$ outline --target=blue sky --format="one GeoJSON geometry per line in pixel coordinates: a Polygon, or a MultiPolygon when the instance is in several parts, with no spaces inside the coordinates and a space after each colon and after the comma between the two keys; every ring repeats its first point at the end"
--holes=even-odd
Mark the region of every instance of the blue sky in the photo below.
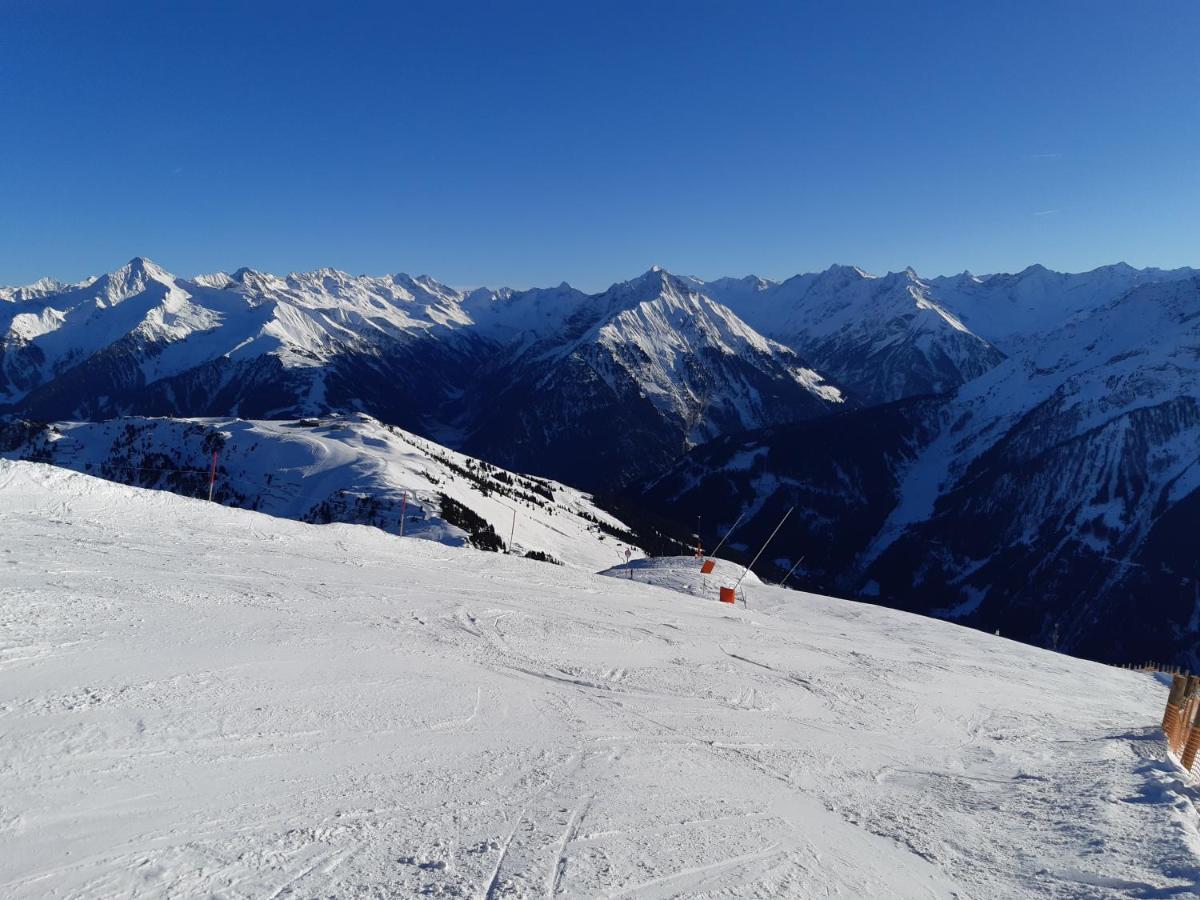
{"type": "Polygon", "coordinates": [[[657,265],[706,277],[753,272],[773,278],[847,262],[878,272],[912,266],[922,273],[1013,271],[1033,262],[1075,271],[1123,259],[1136,265],[1200,265],[1200,5],[1193,2],[819,3],[693,2],[393,3],[0,2],[0,284],[85,276],[143,254],[182,275],[246,265],[279,272],[329,265],[355,272],[425,272],[454,285],[571,283],[593,290],[657,265]]]}

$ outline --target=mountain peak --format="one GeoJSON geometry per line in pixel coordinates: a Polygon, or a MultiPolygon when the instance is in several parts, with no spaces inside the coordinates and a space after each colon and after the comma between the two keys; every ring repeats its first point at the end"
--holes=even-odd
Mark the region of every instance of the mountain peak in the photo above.
{"type": "Polygon", "coordinates": [[[231,276],[232,281],[253,289],[263,289],[272,283],[279,281],[277,277],[249,267],[240,267],[231,276]]]}
{"type": "Polygon", "coordinates": [[[13,287],[0,287],[0,300],[19,301],[26,301],[46,297],[64,290],[68,286],[49,276],[44,276],[31,284],[13,287]]]}
{"type": "Polygon", "coordinates": [[[175,283],[172,275],[148,259],[139,256],[132,259],[122,267],[97,279],[93,284],[102,294],[101,302],[115,304],[143,291],[154,282],[169,288],[175,283]]]}
{"type": "Polygon", "coordinates": [[[676,279],[673,275],[660,266],[654,265],[640,275],[627,281],[614,284],[610,290],[623,287],[634,289],[640,289],[648,286],[657,287],[676,279]]]}
{"type": "Polygon", "coordinates": [[[631,286],[638,286],[650,284],[657,285],[675,277],[661,266],[657,265],[653,265],[640,275],[628,281],[620,283],[631,286]]]}
{"type": "Polygon", "coordinates": [[[147,258],[140,256],[135,256],[125,266],[117,271],[121,273],[128,273],[128,277],[154,278],[158,279],[172,277],[164,269],[147,258]]]}
{"type": "Polygon", "coordinates": [[[48,276],[44,276],[26,287],[30,292],[47,293],[62,289],[62,284],[55,279],[48,276]]]}
{"type": "Polygon", "coordinates": [[[825,270],[819,273],[817,277],[822,280],[827,281],[833,279],[849,282],[877,277],[866,272],[857,266],[841,264],[832,264],[825,270]]]}

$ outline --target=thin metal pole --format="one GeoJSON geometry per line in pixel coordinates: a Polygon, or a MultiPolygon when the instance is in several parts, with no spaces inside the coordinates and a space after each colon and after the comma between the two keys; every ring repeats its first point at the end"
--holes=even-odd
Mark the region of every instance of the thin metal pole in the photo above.
{"type": "Polygon", "coordinates": [[[217,460],[217,451],[214,449],[212,456],[212,461],[210,473],[210,483],[208,495],[208,500],[211,502],[213,498],[217,460]]]}
{"type": "Polygon", "coordinates": [[[806,557],[802,555],[796,563],[789,570],[784,579],[780,582],[780,586],[783,587],[790,576],[803,561],[806,557]]]}
{"type": "Polygon", "coordinates": [[[513,541],[515,533],[516,509],[508,504],[498,500],[495,501],[503,507],[509,509],[512,513],[512,522],[510,530],[510,539],[506,553],[512,554],[513,541]]]}
{"type": "Polygon", "coordinates": [[[787,512],[771,534],[751,561],[746,567],[734,587],[735,591],[750,569],[765,550],[767,546],[777,533],[795,508],[791,507],[787,512]]]}
{"type": "Polygon", "coordinates": [[[717,552],[727,539],[732,533],[740,522],[745,516],[745,511],[743,511],[728,530],[717,546],[709,556],[711,558],[715,558],[717,552]]]}
{"type": "Polygon", "coordinates": [[[407,500],[407,493],[405,490],[402,494],[402,507],[400,519],[399,536],[403,537],[404,535],[407,500]]]}

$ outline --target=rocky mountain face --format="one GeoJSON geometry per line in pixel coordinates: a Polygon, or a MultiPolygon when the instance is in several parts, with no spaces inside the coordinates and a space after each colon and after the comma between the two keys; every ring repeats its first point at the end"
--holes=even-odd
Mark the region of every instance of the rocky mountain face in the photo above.
{"type": "Polygon", "coordinates": [[[136,259],[118,271],[77,285],[9,289],[0,300],[0,393],[6,413],[38,420],[99,419],[122,415],[193,416],[233,415],[269,419],[359,410],[510,465],[592,486],[607,486],[649,476],[691,446],[722,433],[822,414],[846,399],[790,349],[762,337],[723,306],[659,269],[593,297],[570,288],[458,292],[424,276],[355,277],[331,269],[282,277],[245,270],[180,280],[146,260],[136,259]]]}
{"type": "Polygon", "coordinates": [[[539,459],[549,475],[586,486],[622,484],[660,472],[683,452],[718,435],[774,423],[817,417],[844,403],[844,397],[790,349],[762,337],[729,310],[664,271],[653,270],[638,279],[618,285],[578,309],[562,326],[500,354],[479,380],[504,386],[494,395],[479,391],[474,395],[487,404],[465,444],[469,451],[512,465],[526,459],[539,459]]]}
{"type": "Polygon", "coordinates": [[[966,327],[953,312],[937,301],[932,287],[910,270],[877,278],[851,266],[835,266],[819,274],[797,276],[778,284],[759,279],[723,280],[702,286],[762,333],[800,352],[854,397],[873,405],[910,396],[945,392],[989,370],[1003,359],[1005,355],[987,340],[966,327]]]}
{"type": "Polygon", "coordinates": [[[1169,653],[1195,663],[1200,629],[1200,571],[1185,536],[1200,521],[1200,281],[1197,277],[1143,283],[1114,299],[1090,305],[1011,353],[1003,362],[949,394],[908,400],[804,424],[725,438],[697,449],[647,488],[643,503],[674,506],[686,516],[709,510],[726,527],[743,508],[758,512],[737,540],[753,548],[790,505],[797,507],[770,554],[779,573],[803,554],[800,581],[1094,657],[1119,661],[1169,653]]]}

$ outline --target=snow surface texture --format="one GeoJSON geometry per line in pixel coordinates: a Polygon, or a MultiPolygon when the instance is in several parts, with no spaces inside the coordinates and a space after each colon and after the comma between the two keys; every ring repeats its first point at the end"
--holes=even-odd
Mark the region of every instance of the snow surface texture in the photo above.
{"type": "Polygon", "coordinates": [[[741,580],[738,592],[740,604],[743,589],[762,585],[761,580],[752,572],[745,571],[744,566],[721,559],[714,559],[714,570],[708,575],[700,573],[700,561],[689,561],[689,557],[658,557],[637,559],[605,570],[599,574],[630,580],[640,581],[675,591],[709,599],[717,597],[720,586],[733,587],[741,580]]]}
{"type": "Polygon", "coordinates": [[[123,418],[109,421],[56,423],[35,433],[8,456],[35,459],[119,481],[199,497],[207,496],[212,450],[219,445],[215,501],[309,522],[335,521],[373,525],[398,534],[403,514],[405,535],[459,546],[467,542],[468,532],[446,521],[439,497],[444,494],[484,520],[511,551],[548,553],[554,560],[594,571],[625,559],[625,549],[640,558],[641,550],[616,535],[628,532],[622,523],[593,504],[591,496],[557,482],[530,478],[489,465],[358,413],[315,420],[280,422],[214,419],[123,418]]]}
{"type": "MultiPolygon", "coordinates": [[[[0,671],[0,893],[10,897],[185,896],[744,897],[1043,897],[1195,896],[1200,872],[1195,788],[1166,759],[1157,726],[1166,689],[1149,676],[1090,664],[921,617],[764,586],[748,586],[748,610],[635,582],[340,525],[314,526],[115,484],[57,468],[0,460],[0,671]]],[[[639,574],[672,579],[670,566],[655,564],[639,574]]]]}

